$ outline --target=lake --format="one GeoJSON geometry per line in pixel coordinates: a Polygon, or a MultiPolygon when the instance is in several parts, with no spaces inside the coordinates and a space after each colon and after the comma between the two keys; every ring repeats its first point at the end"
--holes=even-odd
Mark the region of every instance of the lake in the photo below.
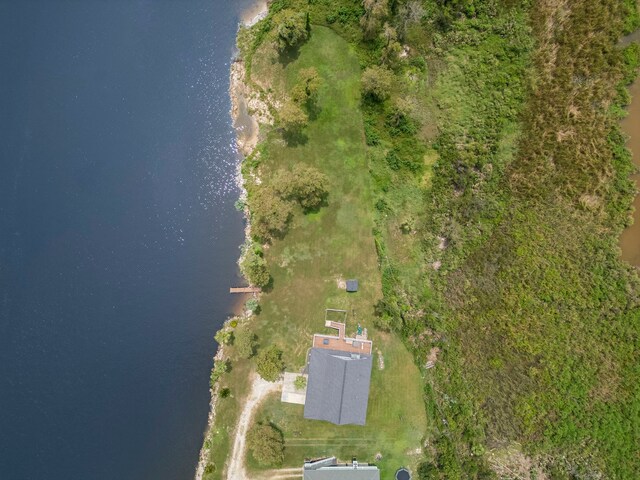
{"type": "Polygon", "coordinates": [[[233,180],[238,159],[229,113],[228,78],[239,13],[252,2],[248,0],[115,1],[0,1],[0,413],[0,477],[4,479],[181,479],[192,478],[208,417],[208,379],[215,348],[213,335],[234,308],[228,288],[237,281],[238,246],[243,240],[243,219],[232,205],[239,194],[233,180]]]}

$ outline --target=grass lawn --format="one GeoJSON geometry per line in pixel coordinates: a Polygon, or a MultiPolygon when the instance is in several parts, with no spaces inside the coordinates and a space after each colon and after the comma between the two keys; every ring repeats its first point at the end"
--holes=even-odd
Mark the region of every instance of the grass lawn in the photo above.
{"type": "Polygon", "coordinates": [[[301,163],[313,166],[328,175],[330,182],[328,205],[316,213],[307,215],[297,211],[289,231],[283,240],[275,241],[265,253],[274,282],[274,289],[262,298],[262,313],[257,317],[258,332],[264,344],[277,343],[284,350],[286,363],[293,368],[303,368],[313,332],[323,332],[324,308],[341,308],[349,311],[348,333],[353,333],[358,322],[372,331],[373,305],[381,296],[377,257],[372,233],[373,223],[373,200],[365,151],[362,117],[359,108],[359,64],[349,45],[328,28],[314,27],[309,41],[300,49],[299,56],[283,69],[274,69],[266,62],[255,62],[253,72],[256,77],[277,76],[274,85],[283,85],[287,90],[293,86],[299,69],[313,66],[318,69],[323,82],[319,95],[319,114],[311,121],[305,132],[306,141],[293,145],[284,143],[279,132],[273,131],[269,136],[258,174],[262,177],[278,169],[301,163]],[[361,290],[352,296],[337,288],[337,278],[359,278],[361,290]]]}
{"type": "MultiPolygon", "coordinates": [[[[278,396],[269,399],[259,410],[257,419],[267,419],[281,429],[285,437],[285,467],[300,467],[305,458],[334,455],[345,461],[356,455],[361,462],[373,462],[379,452],[383,459],[377,463],[388,476],[402,465],[411,466],[422,457],[416,453],[427,428],[422,389],[423,381],[411,355],[396,335],[376,331],[372,321],[375,303],[381,298],[381,279],[372,230],[374,226],[374,203],[360,108],[360,69],[356,55],[348,43],[330,29],[314,25],[310,40],[300,48],[299,55],[284,66],[270,63],[258,49],[252,70],[252,78],[273,79],[270,86],[277,99],[293,86],[299,69],[313,66],[317,68],[322,79],[318,102],[319,111],[306,128],[304,140],[294,145],[285,143],[278,131],[270,131],[263,146],[257,174],[264,181],[278,169],[301,163],[313,166],[326,174],[330,181],[328,204],[316,213],[304,215],[302,211],[296,211],[290,229],[283,239],[276,240],[264,251],[273,280],[273,288],[261,296],[261,312],[250,320],[261,348],[276,343],[283,351],[288,371],[299,371],[304,368],[313,333],[328,332],[324,327],[325,308],[347,309],[347,335],[354,335],[358,324],[368,329],[369,335],[384,358],[384,369],[379,369],[378,353],[374,360],[366,426],[337,426],[326,422],[304,420],[302,406],[281,403],[278,396]],[[360,284],[359,292],[350,295],[338,288],[338,279],[357,278],[360,284]]],[[[235,358],[231,346],[232,372],[221,377],[222,385],[231,388],[232,398],[221,400],[210,460],[217,468],[204,478],[220,478],[223,463],[228,453],[239,405],[247,392],[246,380],[251,362],[235,358]]],[[[260,468],[249,458],[249,468],[255,470],[260,468]]]]}

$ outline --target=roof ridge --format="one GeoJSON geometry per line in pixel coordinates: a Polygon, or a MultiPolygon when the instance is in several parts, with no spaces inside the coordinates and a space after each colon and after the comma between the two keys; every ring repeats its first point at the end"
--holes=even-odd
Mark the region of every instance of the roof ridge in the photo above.
{"type": "Polygon", "coordinates": [[[346,380],[346,376],[347,362],[342,362],[343,364],[342,381],[342,388],[340,398],[339,414],[338,419],[339,424],[343,423],[342,422],[342,416],[344,397],[346,380]]]}

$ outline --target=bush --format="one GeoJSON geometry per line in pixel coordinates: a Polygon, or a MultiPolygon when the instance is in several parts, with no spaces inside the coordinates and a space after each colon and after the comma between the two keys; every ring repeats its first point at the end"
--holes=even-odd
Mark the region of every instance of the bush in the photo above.
{"type": "Polygon", "coordinates": [[[380,102],[386,100],[390,95],[393,83],[393,73],[388,68],[377,66],[368,67],[362,74],[361,85],[362,92],[364,96],[380,102]]]}
{"type": "Polygon", "coordinates": [[[227,330],[223,328],[216,333],[214,339],[215,337],[216,342],[221,345],[230,345],[233,341],[233,332],[229,330],[227,330]]]}
{"type": "Polygon", "coordinates": [[[256,336],[253,332],[249,331],[246,327],[242,327],[237,330],[236,334],[236,338],[234,344],[239,355],[243,358],[249,358],[253,356],[257,347],[256,336]]]}
{"type": "Polygon", "coordinates": [[[243,199],[239,199],[234,202],[234,206],[236,210],[241,212],[245,210],[244,209],[246,205],[245,201],[243,199]]]}
{"type": "Polygon", "coordinates": [[[241,259],[240,268],[243,275],[251,284],[260,287],[264,287],[269,283],[271,278],[267,268],[265,259],[257,252],[255,248],[249,247],[241,259]]]}
{"type": "Polygon", "coordinates": [[[249,311],[255,314],[259,313],[260,309],[259,301],[255,298],[251,297],[253,298],[248,299],[246,303],[245,304],[245,308],[249,311]]]}
{"type": "Polygon", "coordinates": [[[277,466],[281,465],[284,459],[284,441],[282,433],[271,425],[267,424],[258,423],[253,426],[248,435],[248,445],[256,461],[262,465],[269,466],[277,466]]]}
{"type": "Polygon", "coordinates": [[[222,375],[230,370],[230,366],[228,360],[221,360],[219,361],[215,361],[214,366],[211,372],[210,381],[210,385],[213,389],[213,387],[222,375]]]}
{"type": "Polygon", "coordinates": [[[304,390],[306,387],[307,383],[307,379],[303,375],[299,375],[294,382],[295,389],[298,390],[304,390]]]}
{"type": "Polygon", "coordinates": [[[315,104],[321,82],[317,69],[314,66],[309,68],[301,69],[298,74],[298,82],[294,87],[292,91],[292,99],[299,104],[315,104]]]}
{"type": "Polygon", "coordinates": [[[274,382],[279,378],[281,373],[284,368],[284,364],[281,358],[283,352],[275,346],[272,346],[260,352],[257,359],[257,370],[260,376],[267,381],[274,382]]]}

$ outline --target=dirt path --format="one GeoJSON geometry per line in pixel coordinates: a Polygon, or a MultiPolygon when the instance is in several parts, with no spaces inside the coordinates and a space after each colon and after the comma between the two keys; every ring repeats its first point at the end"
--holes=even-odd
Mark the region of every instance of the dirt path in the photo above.
{"type": "Polygon", "coordinates": [[[264,380],[254,373],[250,392],[238,420],[234,441],[227,470],[227,480],[250,480],[245,469],[244,460],[246,452],[246,438],[253,414],[259,405],[267,395],[280,389],[282,384],[279,382],[272,383],[264,380]]]}

